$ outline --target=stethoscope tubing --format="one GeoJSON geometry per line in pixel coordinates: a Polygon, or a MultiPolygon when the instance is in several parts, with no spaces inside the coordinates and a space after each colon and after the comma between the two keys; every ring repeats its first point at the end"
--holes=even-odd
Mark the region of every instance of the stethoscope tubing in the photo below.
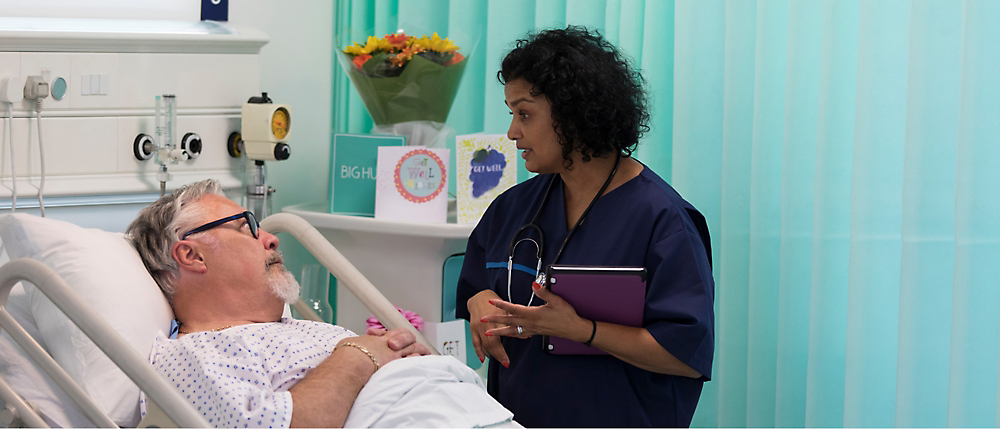
{"type": "MultiPolygon", "coordinates": [[[[529,241],[536,245],[536,283],[545,286],[545,273],[541,270],[544,245],[544,234],[537,222],[548,200],[558,175],[554,173],[550,180],[537,211],[529,223],[521,226],[515,233],[509,246],[508,255],[507,278],[507,299],[512,302],[511,289],[511,279],[513,264],[513,256],[516,246],[522,242],[529,241]],[[538,242],[530,238],[517,239],[526,230],[535,230],[538,235],[538,242]]],[[[622,157],[620,152],[616,156],[616,161],[611,172],[599,191],[591,201],[575,224],[568,232],[566,237],[561,244],[556,256],[550,265],[556,264],[560,258],[568,243],[576,231],[581,225],[597,201],[605,192],[615,175],[620,165],[622,157]]],[[[533,292],[527,305],[531,306],[534,296],[533,292]]]]}

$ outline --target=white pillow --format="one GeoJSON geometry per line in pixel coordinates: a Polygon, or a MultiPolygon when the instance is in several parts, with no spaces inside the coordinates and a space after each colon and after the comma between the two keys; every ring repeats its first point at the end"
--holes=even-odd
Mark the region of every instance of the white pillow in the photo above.
{"type": "MultiPolygon", "coordinates": [[[[142,263],[137,253],[121,234],[83,228],[66,222],[17,213],[0,216],[0,237],[10,259],[25,257],[39,260],[55,270],[88,306],[100,315],[143,357],[149,356],[157,331],[168,331],[173,315],[168,303],[142,263]]],[[[137,386],[39,290],[23,281],[27,306],[36,325],[39,338],[53,357],[118,425],[135,427],[140,419],[138,407],[139,391],[137,386]]],[[[73,427],[94,426],[89,420],[78,421],[70,414],[70,421],[56,424],[73,427]]],[[[75,404],[67,403],[64,407],[75,408],[75,404]]],[[[57,417],[51,412],[46,412],[52,418],[57,417]]]]}

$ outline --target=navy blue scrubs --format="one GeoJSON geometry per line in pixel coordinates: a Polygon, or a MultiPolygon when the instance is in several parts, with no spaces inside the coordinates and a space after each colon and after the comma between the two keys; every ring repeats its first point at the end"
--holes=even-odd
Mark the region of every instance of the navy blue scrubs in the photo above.
{"type": "MultiPolygon", "coordinates": [[[[611,356],[579,356],[553,355],[543,352],[541,335],[525,339],[501,337],[510,361],[509,369],[490,358],[487,386],[490,394],[514,413],[515,420],[528,427],[644,427],[689,427],[702,387],[711,375],[714,347],[714,283],[711,271],[709,234],[704,217],[654,172],[645,167],[641,174],[600,198],[564,250],[559,264],[646,267],[648,276],[643,325],[667,351],[704,376],[700,379],[660,374],[640,369],[611,356]]],[[[541,175],[521,183],[499,196],[486,212],[469,239],[457,295],[457,315],[468,320],[467,300],[482,290],[491,289],[504,300],[523,305],[528,304],[537,259],[534,245],[522,243],[515,249],[510,298],[507,291],[507,251],[516,230],[531,221],[541,202],[552,175],[541,175]]],[[[558,176],[537,223],[544,232],[543,267],[551,264],[570,227],[566,222],[563,188],[558,176]]],[[[518,237],[539,238],[533,230],[518,237]]],[[[531,306],[544,304],[536,297],[531,306]]]]}

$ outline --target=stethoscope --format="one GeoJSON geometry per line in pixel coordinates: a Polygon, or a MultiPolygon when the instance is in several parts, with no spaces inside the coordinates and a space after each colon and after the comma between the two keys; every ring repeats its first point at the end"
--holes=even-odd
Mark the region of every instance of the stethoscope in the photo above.
{"type": "MultiPolygon", "coordinates": [[[[542,255],[544,247],[544,234],[537,222],[546,204],[558,174],[554,174],[548,184],[542,200],[531,222],[520,227],[514,234],[509,247],[507,270],[507,298],[512,303],[511,286],[511,279],[513,267],[513,256],[516,246],[526,241],[533,243],[536,248],[536,258],[537,258],[535,283],[545,287],[546,276],[542,269],[542,255]],[[535,230],[539,236],[537,241],[529,237],[518,239],[521,234],[530,230],[535,230]]],[[[557,263],[571,238],[587,216],[589,212],[610,184],[620,164],[622,156],[618,153],[612,171],[597,194],[592,200],[575,224],[568,232],[566,237],[562,243],[552,264],[557,263]]],[[[531,306],[534,296],[533,292],[526,306],[531,306]]]]}

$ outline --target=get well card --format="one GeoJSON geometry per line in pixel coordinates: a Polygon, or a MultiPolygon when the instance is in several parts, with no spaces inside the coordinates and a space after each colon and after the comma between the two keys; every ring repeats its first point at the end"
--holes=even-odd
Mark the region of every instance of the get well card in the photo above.
{"type": "Polygon", "coordinates": [[[517,151],[515,142],[500,134],[474,134],[456,137],[456,175],[457,221],[461,223],[477,223],[486,210],[496,197],[517,183],[517,151]]]}
{"type": "Polygon", "coordinates": [[[447,178],[450,159],[450,150],[410,146],[402,147],[379,147],[376,183],[375,214],[376,219],[416,222],[445,223],[447,219],[447,178]]]}

